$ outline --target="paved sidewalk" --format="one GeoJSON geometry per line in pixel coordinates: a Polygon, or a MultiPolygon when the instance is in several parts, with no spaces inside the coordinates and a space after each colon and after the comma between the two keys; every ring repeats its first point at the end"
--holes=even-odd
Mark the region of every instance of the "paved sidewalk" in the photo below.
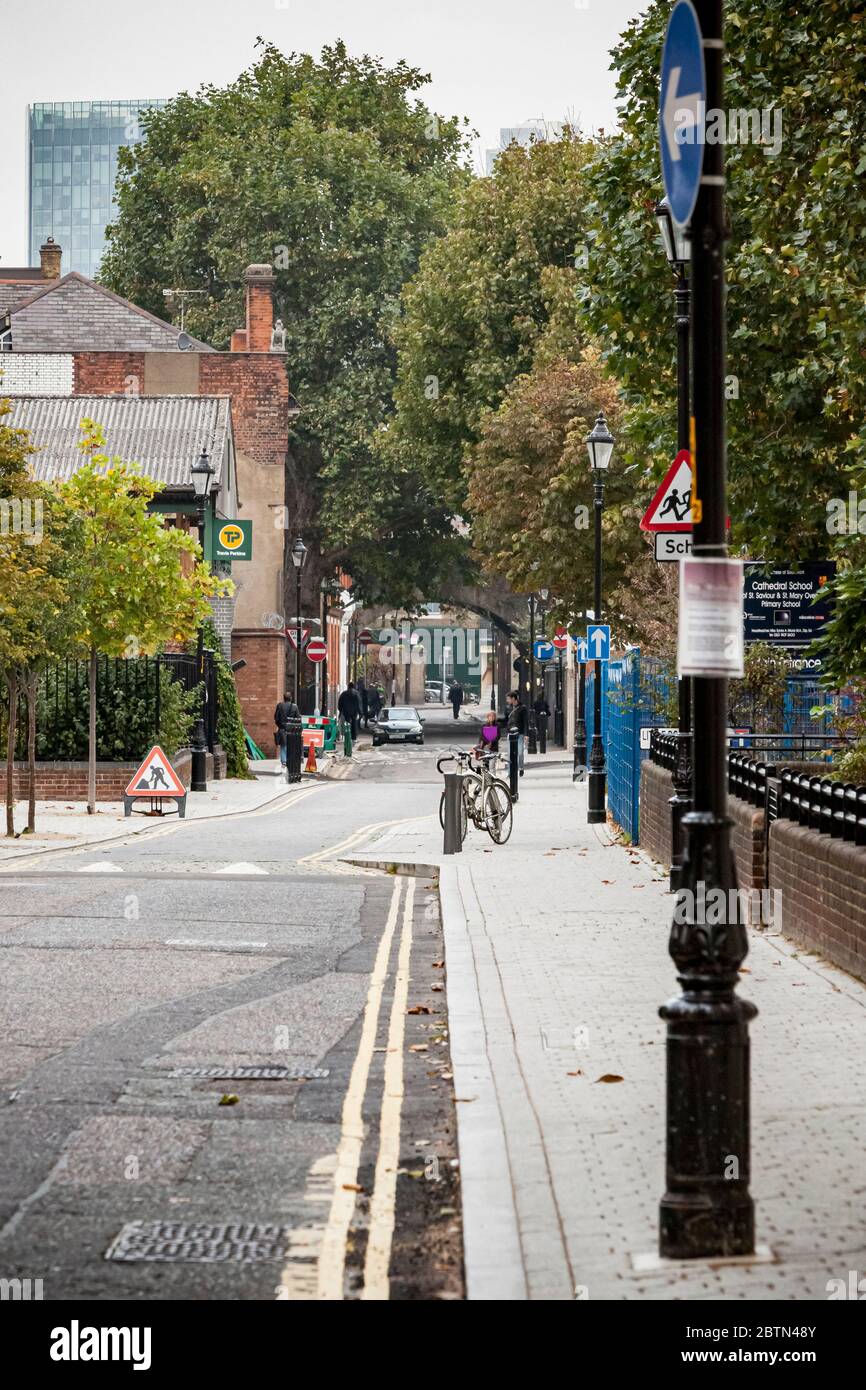
{"type": "Polygon", "coordinates": [[[444,860],[437,817],[394,829],[363,848],[372,862],[440,864],[452,1054],[459,1129],[468,1294],[473,1299],[825,1299],[828,1280],[866,1274],[866,1218],[863,1203],[866,1097],[862,1050],[866,1016],[866,986],[791,944],[775,930],[753,932],[740,991],[761,1010],[752,1027],[752,1180],[758,1244],[770,1248],[772,1259],[745,1265],[683,1261],[642,1271],[642,1259],[656,1254],[658,1202],[664,1187],[665,1032],[657,1007],[678,991],[667,947],[673,900],[657,865],[613,840],[606,828],[586,826],[586,793],[563,766],[530,767],[522,780],[511,841],[501,848],[471,829],[463,853],[444,860]]]}
{"type": "MultiPolygon", "coordinates": [[[[95,814],[87,815],[86,802],[60,801],[37,801],[36,831],[34,835],[20,834],[12,840],[0,836],[0,866],[22,856],[107,842],[153,828],[154,818],[139,813],[125,818],[123,802],[98,802],[95,814]]],[[[207,793],[188,793],[185,819],[191,820],[250,811],[294,790],[279,773],[278,760],[262,760],[250,764],[254,780],[224,779],[209,781],[207,793]]],[[[15,811],[16,830],[20,831],[27,821],[27,801],[18,799],[15,811]]]]}

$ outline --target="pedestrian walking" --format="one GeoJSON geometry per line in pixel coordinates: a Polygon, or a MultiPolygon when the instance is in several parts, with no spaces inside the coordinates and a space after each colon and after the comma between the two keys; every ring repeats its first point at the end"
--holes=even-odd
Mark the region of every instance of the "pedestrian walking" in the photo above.
{"type": "Polygon", "coordinates": [[[368,704],[370,717],[375,721],[383,706],[384,700],[384,693],[381,687],[375,686],[368,691],[368,704]]]}
{"type": "Polygon", "coordinates": [[[516,730],[518,737],[518,763],[520,777],[524,772],[525,740],[528,729],[528,712],[526,707],[522,702],[519,690],[512,690],[507,697],[508,710],[507,723],[507,729],[509,733],[516,730]]]}
{"type": "Polygon", "coordinates": [[[368,729],[370,712],[369,703],[369,694],[364,679],[359,677],[357,688],[357,692],[360,700],[361,712],[365,730],[368,729]]]}
{"type": "Polygon", "coordinates": [[[285,767],[287,763],[287,732],[289,720],[300,718],[299,708],[292,698],[290,692],[284,692],[283,700],[277,704],[274,715],[275,731],[275,743],[278,748],[281,765],[285,767]]]}
{"type": "Polygon", "coordinates": [[[463,702],[464,694],[462,686],[456,681],[452,681],[451,685],[449,689],[448,698],[452,705],[454,720],[459,719],[460,708],[463,702]]]}
{"type": "Polygon", "coordinates": [[[361,710],[361,702],[354,682],[350,680],[347,687],[341,694],[338,701],[338,713],[343,722],[350,724],[353,742],[357,739],[361,710]]]}

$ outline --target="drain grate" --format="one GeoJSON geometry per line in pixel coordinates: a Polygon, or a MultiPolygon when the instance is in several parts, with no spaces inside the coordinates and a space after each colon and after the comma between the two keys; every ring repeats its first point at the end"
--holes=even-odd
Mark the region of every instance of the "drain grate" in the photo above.
{"type": "Polygon", "coordinates": [[[150,1222],[134,1221],[125,1224],[106,1251],[105,1259],[118,1261],[199,1262],[204,1263],[234,1261],[246,1263],[285,1259],[290,1232],[290,1227],[255,1223],[189,1224],[156,1221],[150,1222]]]}
{"type": "Polygon", "coordinates": [[[168,1075],[173,1078],[184,1077],[194,1077],[221,1080],[296,1080],[323,1079],[329,1076],[329,1068],[305,1067],[262,1067],[244,1066],[229,1068],[214,1066],[206,1067],[184,1066],[173,1069],[168,1075]]]}

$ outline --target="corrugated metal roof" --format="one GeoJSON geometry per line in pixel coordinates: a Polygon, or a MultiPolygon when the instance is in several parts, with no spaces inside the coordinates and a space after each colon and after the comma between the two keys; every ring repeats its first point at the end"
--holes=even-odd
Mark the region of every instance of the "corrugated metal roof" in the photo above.
{"type": "Polygon", "coordinates": [[[169,490],[191,491],[190,469],[205,446],[215,471],[213,483],[222,485],[222,467],[231,433],[230,397],[224,396],[25,396],[8,398],[12,411],[3,417],[3,425],[26,429],[38,450],[30,459],[34,477],[43,481],[68,479],[85,463],[85,456],[77,446],[82,439],[81,420],[89,418],[101,424],[107,440],[107,453],[139,466],[140,470],[169,490]]]}

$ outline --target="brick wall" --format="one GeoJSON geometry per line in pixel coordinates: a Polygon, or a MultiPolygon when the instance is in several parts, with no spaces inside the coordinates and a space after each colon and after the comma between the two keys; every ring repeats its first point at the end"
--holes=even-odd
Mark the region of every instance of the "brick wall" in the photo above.
{"type": "Polygon", "coordinates": [[[288,403],[289,387],[286,358],[276,353],[240,353],[202,354],[199,359],[199,390],[202,395],[230,395],[232,400],[232,419],[236,449],[259,462],[284,467],[288,444],[288,403]]]}
{"type": "Polygon", "coordinates": [[[639,804],[639,844],[646,852],[668,868],[671,860],[671,816],[669,800],[673,793],[671,774],[646,758],[641,765],[639,804]]]}
{"type": "MultiPolygon", "coordinates": [[[[669,801],[673,793],[671,774],[647,759],[641,765],[639,840],[640,846],[667,868],[671,864],[671,810],[669,801]]],[[[735,861],[738,885],[743,888],[763,887],[764,880],[764,816],[761,810],[729,795],[728,812],[733,823],[731,837],[735,861]]]]}
{"type": "Polygon", "coordinates": [[[866,980],[866,848],[853,845],[786,820],[773,822],[770,829],[770,887],[781,892],[781,928],[786,936],[816,952],[860,979],[866,980]]]}
{"type": "MultiPolygon", "coordinates": [[[[87,801],[88,766],[86,762],[70,761],[66,762],[39,762],[36,767],[36,800],[87,801]]],[[[96,799],[105,802],[122,800],[125,789],[139,766],[138,762],[123,763],[97,762],[96,769],[97,788],[96,799]]],[[[14,790],[17,798],[26,799],[29,795],[29,777],[26,763],[16,762],[14,766],[14,790]]],[[[171,763],[184,786],[188,788],[191,774],[191,757],[188,752],[179,754],[171,763]]],[[[0,796],[5,797],[6,791],[5,763],[0,769],[0,796]]]]}
{"type": "Polygon", "coordinates": [[[74,385],[73,394],[80,395],[144,394],[144,352],[76,352],[75,357],[74,385]]]}
{"type": "Polygon", "coordinates": [[[285,678],[285,639],[282,634],[271,630],[236,630],[232,633],[232,661],[244,659],[247,665],[235,674],[246,729],[268,758],[275,756],[273,712],[283,693],[285,678]]]}

